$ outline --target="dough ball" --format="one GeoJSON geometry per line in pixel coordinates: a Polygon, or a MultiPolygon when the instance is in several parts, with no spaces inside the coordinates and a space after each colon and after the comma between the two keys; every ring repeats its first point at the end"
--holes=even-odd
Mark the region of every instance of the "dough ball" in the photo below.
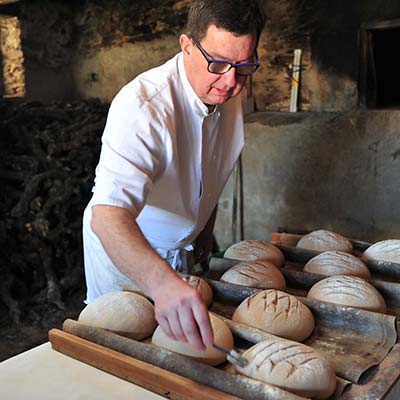
{"type": "Polygon", "coordinates": [[[365,250],[362,256],[362,259],[367,260],[376,260],[388,262],[399,263],[400,265],[400,240],[396,239],[391,239],[387,240],[384,240],[376,243],[371,246],[365,250]]]}
{"type": "Polygon", "coordinates": [[[78,320],[85,324],[106,329],[125,336],[138,340],[144,339],[152,334],[157,325],[155,318],[153,304],[144,297],[138,294],[130,292],[121,291],[117,292],[110,292],[99,297],[85,307],[79,315],[78,320]]]}
{"type": "Polygon", "coordinates": [[[302,341],[312,333],[315,325],[314,317],[308,307],[302,303],[295,297],[284,292],[272,289],[268,289],[259,292],[245,299],[236,309],[232,317],[233,321],[249,325],[281,337],[298,341],[302,341]]]}
{"type": "Polygon", "coordinates": [[[269,261],[276,266],[280,267],[284,265],[285,259],[283,254],[279,248],[272,244],[261,240],[246,240],[239,242],[232,245],[224,252],[224,258],[227,258],[245,261],[252,260],[260,259],[269,261]]]}
{"type": "Polygon", "coordinates": [[[336,377],[334,369],[331,363],[321,354],[312,348],[306,345],[284,339],[278,338],[260,342],[245,351],[242,355],[250,361],[246,367],[236,367],[239,372],[253,378],[279,387],[295,394],[309,398],[318,399],[327,399],[334,391],[336,387],[336,377]]]}
{"type": "Polygon", "coordinates": [[[265,289],[273,289],[284,290],[286,286],[285,278],[279,269],[275,265],[268,261],[264,260],[255,260],[253,261],[245,261],[240,263],[226,271],[221,277],[220,280],[226,282],[251,287],[265,289]]]}
{"type": "Polygon", "coordinates": [[[324,252],[325,251],[342,251],[348,253],[352,253],[353,247],[351,241],[344,237],[336,233],[326,230],[317,230],[303,236],[297,243],[297,247],[306,249],[311,250],[324,252]]]}
{"type": "Polygon", "coordinates": [[[309,291],[307,297],[318,300],[372,311],[384,313],[386,310],[386,305],[382,295],[378,292],[376,288],[362,278],[351,276],[345,276],[340,275],[328,277],[322,280],[313,285],[309,291]]]}
{"type": "Polygon", "coordinates": [[[320,254],[308,261],[303,270],[307,272],[330,276],[337,275],[344,275],[357,276],[364,279],[369,280],[371,276],[370,271],[361,259],[351,254],[339,251],[328,251],[320,254]]]}
{"type": "MultiPolygon", "coordinates": [[[[171,339],[166,335],[160,326],[158,326],[155,331],[152,337],[152,343],[156,345],[189,357],[198,361],[214,366],[226,361],[226,355],[212,347],[207,347],[205,351],[198,351],[195,349],[188,343],[171,339]]],[[[234,345],[233,336],[227,324],[220,318],[211,313],[209,314],[214,336],[214,342],[227,350],[231,350],[234,345]]]]}

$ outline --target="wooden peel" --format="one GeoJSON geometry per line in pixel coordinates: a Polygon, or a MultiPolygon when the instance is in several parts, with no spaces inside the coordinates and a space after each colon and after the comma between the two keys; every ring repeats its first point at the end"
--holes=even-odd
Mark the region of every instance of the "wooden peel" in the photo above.
{"type": "MultiPolygon", "coordinates": [[[[128,355],[146,363],[154,365],[171,372],[217,390],[240,398],[246,400],[261,399],[278,400],[298,400],[305,399],[268,384],[239,375],[233,375],[222,370],[200,363],[182,355],[173,352],[163,348],[126,338],[100,328],[89,326],[73,320],[66,320],[63,325],[63,330],[71,334],[116,351],[123,354],[128,355]]],[[[203,398],[208,398],[207,394],[203,393],[203,398]]],[[[79,353],[75,353],[79,358],[79,353]]],[[[157,376],[152,377],[157,380],[157,376]]]]}

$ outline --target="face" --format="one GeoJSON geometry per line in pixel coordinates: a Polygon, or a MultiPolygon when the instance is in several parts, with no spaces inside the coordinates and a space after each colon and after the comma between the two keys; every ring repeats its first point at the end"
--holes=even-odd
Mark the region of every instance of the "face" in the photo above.
{"type": "MultiPolygon", "coordinates": [[[[188,79],[195,92],[204,104],[211,106],[224,103],[231,98],[238,95],[246,83],[247,76],[241,76],[236,74],[236,69],[232,68],[226,73],[222,75],[210,73],[207,69],[208,65],[207,61],[200,51],[188,36],[182,35],[180,39],[181,48],[183,53],[185,69],[188,79]]],[[[245,62],[251,61],[255,52],[256,40],[255,35],[251,34],[236,36],[226,30],[217,28],[215,25],[210,25],[205,36],[200,42],[201,47],[205,50],[209,57],[213,59],[224,60],[234,63],[245,62]]]]}

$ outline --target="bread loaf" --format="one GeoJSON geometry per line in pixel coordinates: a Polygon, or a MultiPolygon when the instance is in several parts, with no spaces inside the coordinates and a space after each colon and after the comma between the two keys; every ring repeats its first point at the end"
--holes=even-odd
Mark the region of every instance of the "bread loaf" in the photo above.
{"type": "Polygon", "coordinates": [[[260,259],[269,261],[276,266],[280,267],[284,265],[285,259],[283,254],[279,248],[272,244],[261,240],[246,240],[239,242],[232,245],[224,252],[224,258],[227,258],[245,261],[252,260],[260,259]]]}
{"type": "Polygon", "coordinates": [[[307,272],[330,276],[335,275],[344,275],[357,276],[364,279],[369,280],[371,276],[370,271],[361,259],[351,254],[339,251],[326,251],[314,257],[308,261],[303,270],[307,272]]]}
{"type": "MultiPolygon", "coordinates": [[[[198,351],[195,349],[188,343],[171,339],[166,335],[160,326],[158,326],[155,331],[152,337],[152,343],[156,345],[186,356],[201,362],[214,366],[226,361],[226,355],[212,347],[207,347],[205,351],[198,351]]],[[[214,342],[219,345],[229,350],[233,348],[234,343],[232,334],[228,326],[224,321],[213,314],[209,314],[214,336],[214,342]]]]}
{"type": "Polygon", "coordinates": [[[324,252],[325,251],[341,251],[349,253],[352,253],[353,247],[351,241],[340,235],[336,233],[326,230],[317,230],[303,236],[298,242],[297,247],[311,250],[324,252]]]}
{"type": "Polygon", "coordinates": [[[263,330],[269,333],[292,340],[301,341],[308,337],[314,329],[315,323],[314,318],[310,310],[294,296],[288,294],[284,292],[272,289],[268,289],[259,292],[245,299],[236,309],[232,317],[233,321],[246,324],[263,330]]]}
{"type": "Polygon", "coordinates": [[[183,280],[189,284],[196,289],[197,289],[201,296],[207,307],[212,303],[212,299],[213,295],[212,290],[208,283],[203,279],[197,276],[183,274],[179,274],[183,280]]]}
{"type": "Polygon", "coordinates": [[[284,290],[286,286],[285,278],[284,277],[277,267],[270,262],[265,260],[256,260],[252,261],[245,261],[240,263],[226,271],[219,280],[231,283],[245,286],[266,289],[273,289],[284,290]]]}
{"type": "Polygon", "coordinates": [[[400,240],[396,239],[390,239],[388,240],[384,240],[376,243],[371,246],[365,250],[362,256],[362,259],[367,260],[376,260],[396,263],[400,263],[400,240]]]}
{"type": "Polygon", "coordinates": [[[386,311],[386,305],[384,300],[380,293],[369,283],[360,277],[338,275],[329,277],[322,280],[313,285],[309,291],[307,297],[322,301],[358,308],[383,313],[386,311]]]}
{"type": "Polygon", "coordinates": [[[260,342],[245,351],[243,355],[249,362],[246,367],[236,367],[239,372],[252,378],[274,385],[298,395],[308,398],[319,399],[327,399],[334,392],[336,385],[336,377],[334,369],[330,362],[321,354],[309,346],[284,339],[278,338],[260,342]]]}
{"type": "Polygon", "coordinates": [[[110,292],[99,297],[85,307],[79,315],[78,320],[91,326],[100,327],[131,338],[138,340],[144,339],[152,334],[157,325],[154,313],[154,307],[151,302],[141,295],[130,292],[119,291],[121,292],[110,292]]]}

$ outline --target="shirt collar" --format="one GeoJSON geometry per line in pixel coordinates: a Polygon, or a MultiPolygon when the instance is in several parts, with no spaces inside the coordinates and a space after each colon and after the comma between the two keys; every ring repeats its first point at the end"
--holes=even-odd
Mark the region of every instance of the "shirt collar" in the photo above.
{"type": "MultiPolygon", "coordinates": [[[[181,76],[181,80],[190,105],[200,117],[205,117],[210,114],[207,106],[202,102],[193,89],[189,81],[188,80],[186,72],[184,67],[183,56],[182,52],[180,52],[178,60],[178,67],[179,75],[181,76]]],[[[213,111],[214,112],[219,107],[215,107],[213,111]]]]}

